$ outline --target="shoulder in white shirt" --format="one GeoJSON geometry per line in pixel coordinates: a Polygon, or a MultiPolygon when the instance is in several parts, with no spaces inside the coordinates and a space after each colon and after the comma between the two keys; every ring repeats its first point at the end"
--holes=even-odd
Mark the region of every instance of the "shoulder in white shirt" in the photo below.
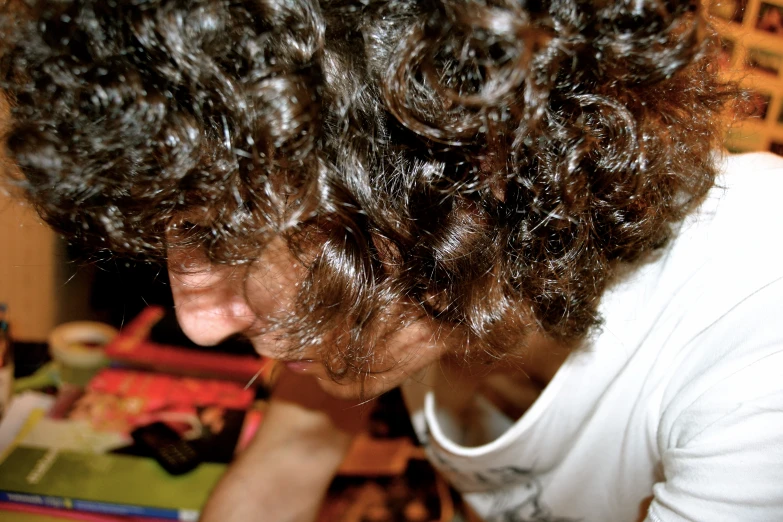
{"type": "Polygon", "coordinates": [[[642,500],[654,494],[647,518],[652,521],[783,520],[783,245],[783,159],[767,154],[730,155],[715,186],[699,209],[684,221],[672,241],[648,260],[619,276],[602,300],[603,327],[570,356],[531,408],[518,420],[509,419],[477,396],[479,430],[495,434],[492,442],[474,447],[462,446],[452,418],[438,404],[424,377],[403,387],[415,427],[434,462],[488,522],[567,521],[624,522],[636,520],[642,500]]]}

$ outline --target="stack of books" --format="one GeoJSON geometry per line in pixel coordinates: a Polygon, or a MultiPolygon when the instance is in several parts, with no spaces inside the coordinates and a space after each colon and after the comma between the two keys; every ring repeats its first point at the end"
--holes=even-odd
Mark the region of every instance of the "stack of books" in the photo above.
{"type": "Polygon", "coordinates": [[[32,411],[0,463],[0,501],[86,512],[175,520],[196,520],[202,504],[234,456],[250,438],[263,417],[263,409],[254,403],[254,393],[231,381],[175,376],[135,370],[109,368],[101,371],[83,390],[73,389],[61,393],[49,411],[32,411]],[[175,476],[165,469],[146,446],[140,444],[132,435],[136,429],[156,423],[164,423],[196,450],[198,460],[190,471],[175,476]]]}

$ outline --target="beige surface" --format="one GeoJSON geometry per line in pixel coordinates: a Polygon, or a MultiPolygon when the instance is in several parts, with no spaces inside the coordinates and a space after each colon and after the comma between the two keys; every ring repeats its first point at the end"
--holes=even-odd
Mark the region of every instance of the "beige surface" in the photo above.
{"type": "Polygon", "coordinates": [[[56,239],[53,233],[40,223],[34,212],[6,196],[0,196],[0,301],[8,304],[13,337],[20,340],[37,341],[44,340],[55,323],[56,297],[55,281],[57,270],[55,265],[56,239]]]}

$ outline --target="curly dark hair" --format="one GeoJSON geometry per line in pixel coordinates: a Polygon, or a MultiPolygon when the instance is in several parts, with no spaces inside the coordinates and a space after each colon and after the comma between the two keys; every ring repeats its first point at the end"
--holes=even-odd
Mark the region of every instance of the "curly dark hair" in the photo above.
{"type": "Polygon", "coordinates": [[[108,251],[161,260],[171,246],[198,245],[213,263],[253,264],[271,237],[284,237],[309,271],[293,315],[280,323],[300,346],[337,336],[334,372],[366,369],[392,303],[406,303],[403,323],[427,315],[462,333],[465,343],[500,355],[521,344],[532,327],[566,343],[584,337],[598,322],[597,305],[618,263],[632,261],[665,243],[675,224],[714,184],[715,168],[710,154],[721,147],[721,111],[737,92],[719,79],[714,63],[715,46],[699,0],[551,0],[418,1],[214,0],[9,0],[2,14],[4,85],[12,105],[13,123],[7,137],[8,151],[24,173],[20,183],[44,219],[70,240],[108,251]]]}

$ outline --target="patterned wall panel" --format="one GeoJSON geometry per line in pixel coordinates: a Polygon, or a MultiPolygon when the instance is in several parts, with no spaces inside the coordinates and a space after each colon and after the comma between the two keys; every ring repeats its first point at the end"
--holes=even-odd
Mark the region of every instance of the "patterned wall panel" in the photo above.
{"type": "Polygon", "coordinates": [[[752,91],[756,102],[754,114],[733,128],[727,138],[727,147],[734,151],[767,150],[783,155],[783,0],[709,0],[709,10],[720,35],[723,51],[721,62],[726,74],[738,79],[752,91]]]}

